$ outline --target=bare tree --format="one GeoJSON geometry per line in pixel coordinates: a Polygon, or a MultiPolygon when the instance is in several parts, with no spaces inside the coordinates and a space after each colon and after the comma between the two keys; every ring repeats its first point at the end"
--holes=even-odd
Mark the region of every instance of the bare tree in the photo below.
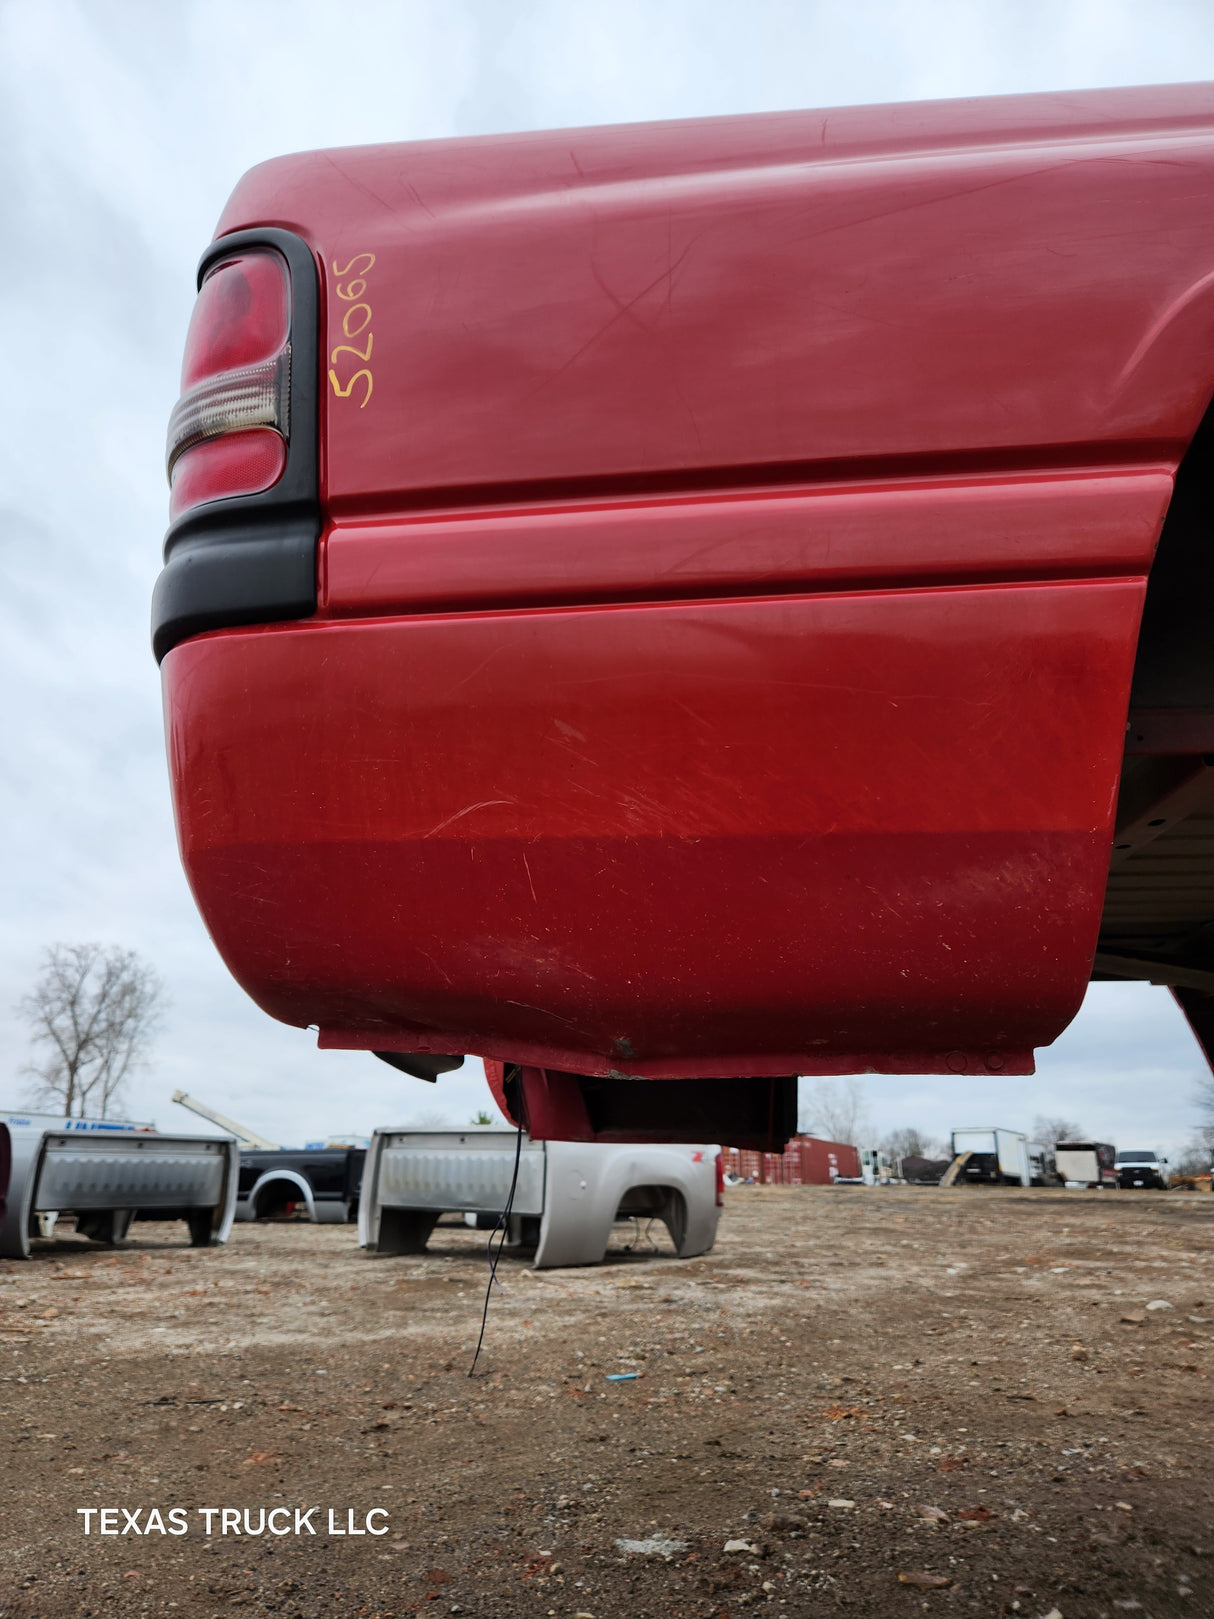
{"type": "Polygon", "coordinates": [[[941,1158],[947,1155],[947,1150],[936,1141],[911,1127],[904,1127],[890,1132],[882,1142],[882,1148],[895,1161],[907,1157],[919,1157],[927,1159],[941,1158]]]}
{"type": "Polygon", "coordinates": [[[1063,1118],[1038,1115],[1034,1119],[1031,1132],[1032,1140],[1053,1152],[1059,1142],[1074,1142],[1083,1141],[1085,1137],[1082,1127],[1073,1121],[1063,1118]]]}
{"type": "Polygon", "coordinates": [[[1198,1129],[1182,1150],[1174,1166],[1175,1173],[1183,1175],[1203,1175],[1209,1173],[1214,1162],[1214,1126],[1207,1126],[1198,1129]]]}
{"type": "Polygon", "coordinates": [[[799,1124],[802,1131],[824,1139],[855,1146],[868,1139],[872,1132],[867,1096],[862,1082],[853,1075],[839,1080],[818,1078],[808,1093],[800,1099],[799,1124]]]}
{"type": "Polygon", "coordinates": [[[42,970],[31,992],[19,1002],[17,1010],[30,1027],[33,1044],[41,1049],[40,1059],[25,1070],[34,1078],[39,1099],[56,1101],[66,1116],[83,1116],[87,1106],[104,1119],[129,1074],[141,1064],[160,1019],[165,994],[160,979],[133,951],[89,943],[52,945],[44,952],[42,970]]]}
{"type": "Polygon", "coordinates": [[[1194,1130],[1176,1166],[1176,1172],[1183,1174],[1203,1174],[1209,1171],[1214,1160],[1214,1074],[1206,1070],[1198,1079],[1193,1098],[1202,1121],[1194,1130]]]}
{"type": "Polygon", "coordinates": [[[1194,1100],[1202,1117],[1202,1131],[1214,1134],[1214,1072],[1207,1071],[1199,1077],[1194,1096],[1194,1100]]]}

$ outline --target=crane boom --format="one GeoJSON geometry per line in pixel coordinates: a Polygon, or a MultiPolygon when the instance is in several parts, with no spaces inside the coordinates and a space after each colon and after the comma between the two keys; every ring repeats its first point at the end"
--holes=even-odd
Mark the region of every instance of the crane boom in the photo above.
{"type": "Polygon", "coordinates": [[[224,1115],[191,1097],[180,1088],[172,1094],[172,1101],[215,1124],[234,1135],[242,1146],[261,1149],[277,1150],[279,1145],[238,1124],[224,1115]]]}

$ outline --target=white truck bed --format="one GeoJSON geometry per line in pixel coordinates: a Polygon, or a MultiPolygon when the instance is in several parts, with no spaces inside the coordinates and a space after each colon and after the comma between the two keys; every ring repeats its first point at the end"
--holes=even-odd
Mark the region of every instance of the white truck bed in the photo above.
{"type": "MultiPolygon", "coordinates": [[[[665,1222],[679,1257],[689,1257],[712,1248],[718,1220],[718,1146],[534,1142],[523,1135],[511,1217],[512,1241],[534,1235],[536,1268],[601,1263],[614,1222],[618,1216],[655,1217],[665,1222]]],[[[475,1127],[463,1130],[376,1129],[365,1164],[359,1215],[359,1244],[378,1253],[421,1253],[439,1216],[444,1213],[496,1215],[504,1209],[514,1168],[517,1139],[513,1130],[475,1127]]]]}
{"type": "Polygon", "coordinates": [[[186,1219],[195,1245],[226,1241],[234,1213],[239,1157],[235,1141],[225,1138],[172,1135],[129,1127],[108,1128],[93,1121],[49,1120],[43,1115],[0,1114],[11,1140],[11,1166],[4,1217],[0,1222],[0,1257],[29,1258],[31,1232],[38,1216],[74,1213],[87,1232],[108,1241],[121,1241],[135,1215],[186,1219]]]}

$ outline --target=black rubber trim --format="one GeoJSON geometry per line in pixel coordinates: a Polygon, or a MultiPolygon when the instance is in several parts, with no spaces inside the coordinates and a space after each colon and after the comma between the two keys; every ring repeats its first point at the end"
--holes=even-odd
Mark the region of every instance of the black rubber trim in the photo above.
{"type": "Polygon", "coordinates": [[[214,241],[199,260],[198,286],[214,264],[233,254],[257,248],[276,250],[287,263],[291,287],[291,326],[290,437],[284,474],[271,489],[255,495],[213,501],[189,511],[169,527],[164,544],[165,566],[154,588],[152,604],[152,645],[158,663],[180,641],[208,630],[307,617],[316,610],[316,550],[322,524],[318,488],[318,386],[319,288],[315,259],[306,242],[294,232],[268,227],[231,233],[214,241]]]}
{"type": "Polygon", "coordinates": [[[413,1053],[374,1051],[373,1055],[395,1069],[417,1079],[435,1083],[439,1075],[456,1070],[463,1065],[464,1057],[413,1053]]]}

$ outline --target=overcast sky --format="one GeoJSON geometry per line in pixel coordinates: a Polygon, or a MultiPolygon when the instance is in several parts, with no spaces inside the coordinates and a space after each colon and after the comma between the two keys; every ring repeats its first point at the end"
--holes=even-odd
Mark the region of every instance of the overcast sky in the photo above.
{"type": "MultiPolygon", "coordinates": [[[[461,1123],[488,1100],[478,1063],[431,1089],[361,1054],[316,1052],[312,1036],[273,1024],[231,982],[197,918],[177,862],[164,765],[158,678],[147,644],[148,603],[165,523],[164,428],[174,399],[197,258],[235,181],[252,163],[295,149],[558,126],[966,95],[1214,78],[1214,8],[1205,0],[886,0],[343,0],[0,0],[0,293],[5,383],[0,392],[0,683],[6,726],[0,781],[0,1105],[23,1097],[27,1043],[12,1006],[33,980],[40,950],[53,940],[118,942],[147,956],[167,982],[172,1006],[150,1067],[131,1088],[131,1114],[189,1128],[168,1097],[179,1085],[277,1140],[298,1141],[441,1112],[461,1123]]],[[[914,1124],[938,1135],[966,1122],[1026,1126],[1036,1112],[1069,1114],[1093,1134],[1125,1145],[1175,1145],[1190,1131],[1200,1054],[1164,990],[1096,985],[1074,1027],[1040,1059],[1037,1078],[994,1083],[936,1078],[866,1080],[876,1125],[914,1124]]]]}

